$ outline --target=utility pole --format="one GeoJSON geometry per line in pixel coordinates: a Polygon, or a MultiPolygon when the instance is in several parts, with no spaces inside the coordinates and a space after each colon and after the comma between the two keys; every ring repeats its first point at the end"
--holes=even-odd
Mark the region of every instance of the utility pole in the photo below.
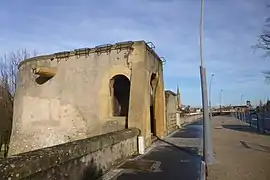
{"type": "Polygon", "coordinates": [[[204,0],[201,0],[201,8],[200,27],[200,67],[201,87],[202,97],[203,117],[203,159],[207,169],[207,165],[212,163],[213,161],[213,151],[212,147],[211,128],[211,124],[209,114],[208,104],[207,89],[206,74],[206,70],[204,66],[203,53],[203,30],[204,12],[204,0]]]}
{"type": "Polygon", "coordinates": [[[214,76],[213,72],[211,75],[209,87],[209,108],[210,116],[210,120],[212,120],[212,113],[211,100],[211,95],[212,81],[214,76]]]}
{"type": "Polygon", "coordinates": [[[221,89],[220,92],[220,98],[219,96],[220,100],[220,114],[222,112],[221,108],[222,110],[222,95],[223,89],[221,89]]]}

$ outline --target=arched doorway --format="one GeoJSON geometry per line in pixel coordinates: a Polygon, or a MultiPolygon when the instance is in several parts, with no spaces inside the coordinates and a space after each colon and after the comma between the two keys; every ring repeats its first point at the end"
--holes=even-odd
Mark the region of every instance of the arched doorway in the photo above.
{"type": "Polygon", "coordinates": [[[113,96],[112,97],[112,115],[115,116],[121,116],[128,117],[129,105],[130,87],[130,82],[128,78],[126,76],[122,75],[115,75],[111,80],[111,91],[113,96]]]}
{"type": "Polygon", "coordinates": [[[156,78],[156,74],[154,72],[151,76],[150,83],[150,124],[151,132],[152,136],[156,136],[156,125],[155,108],[155,98],[157,82],[156,78]]]}

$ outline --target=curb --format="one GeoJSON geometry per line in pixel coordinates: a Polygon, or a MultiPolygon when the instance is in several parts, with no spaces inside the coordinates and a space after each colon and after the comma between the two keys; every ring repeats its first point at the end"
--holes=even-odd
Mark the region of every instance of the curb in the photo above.
{"type": "Polygon", "coordinates": [[[201,169],[200,176],[200,180],[206,180],[206,171],[205,173],[206,169],[206,165],[204,161],[201,161],[201,169]]]}

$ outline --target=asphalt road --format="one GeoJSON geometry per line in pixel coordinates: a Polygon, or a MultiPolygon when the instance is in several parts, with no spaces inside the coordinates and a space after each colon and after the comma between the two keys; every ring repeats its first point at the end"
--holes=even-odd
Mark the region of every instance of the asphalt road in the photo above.
{"type": "Polygon", "coordinates": [[[191,180],[195,180],[200,179],[201,148],[202,146],[202,126],[201,121],[188,125],[179,130],[163,140],[158,140],[153,146],[149,152],[141,156],[137,157],[134,164],[123,166],[116,169],[118,173],[117,177],[111,178],[118,180],[172,180],[176,179],[191,180]],[[150,171],[149,164],[154,164],[152,169],[150,171]]]}

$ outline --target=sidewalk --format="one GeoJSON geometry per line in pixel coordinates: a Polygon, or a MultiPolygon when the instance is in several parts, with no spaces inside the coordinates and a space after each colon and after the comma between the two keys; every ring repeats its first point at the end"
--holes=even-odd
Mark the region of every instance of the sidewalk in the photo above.
{"type": "Polygon", "coordinates": [[[118,180],[176,180],[180,179],[187,180],[196,180],[200,178],[200,170],[201,156],[200,156],[202,141],[201,137],[202,133],[202,127],[201,122],[196,122],[182,128],[163,140],[159,140],[152,146],[148,152],[143,155],[138,156],[134,159],[129,160],[117,169],[113,171],[119,175],[111,179],[118,180]]]}
{"type": "Polygon", "coordinates": [[[270,180],[270,136],[268,135],[259,134],[256,130],[245,123],[232,117],[227,117],[214,117],[212,120],[213,129],[212,133],[215,161],[212,165],[209,166],[209,180],[270,180]]]}

